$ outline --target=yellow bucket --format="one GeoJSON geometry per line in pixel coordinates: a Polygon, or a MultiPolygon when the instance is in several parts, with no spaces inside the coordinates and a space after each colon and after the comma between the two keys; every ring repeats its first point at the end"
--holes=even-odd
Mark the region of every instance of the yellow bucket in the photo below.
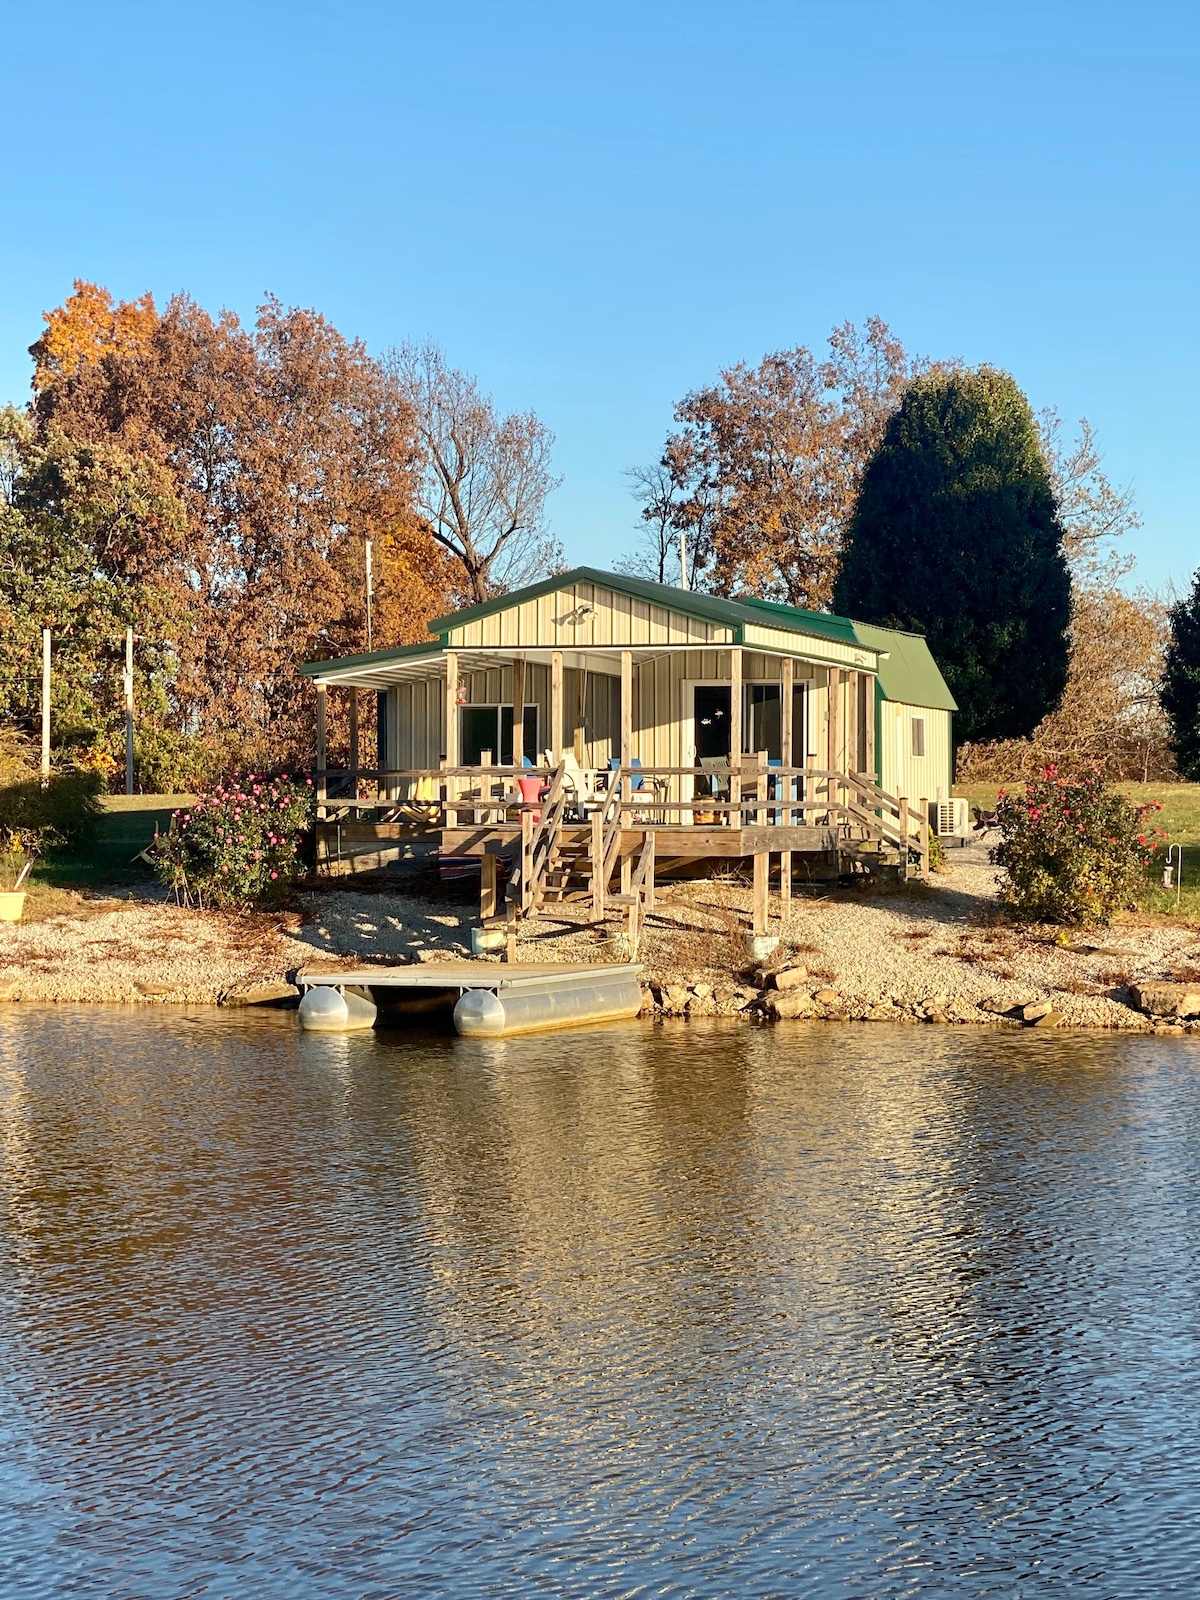
{"type": "Polygon", "coordinates": [[[26,891],[0,891],[0,922],[17,922],[21,920],[26,896],[26,891]]]}

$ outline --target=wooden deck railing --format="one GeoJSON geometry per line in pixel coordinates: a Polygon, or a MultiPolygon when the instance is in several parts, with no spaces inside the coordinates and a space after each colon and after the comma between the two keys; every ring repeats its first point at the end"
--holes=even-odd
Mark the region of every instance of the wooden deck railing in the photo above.
{"type": "Polygon", "coordinates": [[[576,795],[565,768],[498,766],[342,771],[330,769],[315,775],[319,817],[344,819],[371,813],[380,821],[405,821],[434,830],[490,824],[529,833],[530,883],[546,873],[569,809],[577,806],[590,824],[600,861],[593,852],[594,873],[607,885],[619,855],[623,831],[690,827],[826,827],[848,840],[872,840],[915,859],[922,873],[929,869],[929,829],[927,800],[912,801],[886,793],[870,775],[806,767],[772,766],[750,757],[738,768],[635,767],[599,774],[606,787],[591,797],[576,795]],[[541,777],[551,793],[539,804],[520,801],[517,778],[541,777]]]}

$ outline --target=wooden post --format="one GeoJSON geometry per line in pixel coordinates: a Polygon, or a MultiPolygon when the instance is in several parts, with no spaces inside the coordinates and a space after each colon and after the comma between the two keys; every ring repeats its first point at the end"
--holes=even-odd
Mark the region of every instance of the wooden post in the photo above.
{"type": "Polygon", "coordinates": [[[759,826],[766,826],[768,815],[766,805],[768,794],[769,781],[768,772],[768,752],[764,750],[757,753],[757,757],[759,768],[756,787],[758,806],[756,814],[756,819],[759,826]]]}
{"type": "Polygon", "coordinates": [[[450,650],[445,654],[445,705],[444,738],[445,762],[447,767],[453,768],[459,766],[458,711],[458,656],[456,651],[450,650]]]}
{"type": "Polygon", "coordinates": [[[124,682],[126,712],[125,747],[125,791],[128,796],[134,794],[134,721],[133,628],[127,628],[126,639],[124,682]]]}
{"type": "Polygon", "coordinates": [[[517,959],[517,909],[515,901],[509,900],[506,907],[506,938],[505,961],[513,964],[517,959]]]}
{"type": "Polygon", "coordinates": [[[922,796],[920,800],[919,831],[919,840],[921,855],[921,876],[926,879],[930,876],[929,857],[930,839],[929,806],[926,798],[922,796]]]}
{"type": "Polygon", "coordinates": [[[591,837],[590,842],[590,851],[592,870],[592,918],[594,922],[602,921],[605,914],[605,894],[607,886],[604,881],[603,860],[603,822],[601,810],[597,809],[592,811],[590,822],[591,837]]]}
{"type": "Polygon", "coordinates": [[[524,715],[526,672],[526,663],[524,658],[514,659],[512,671],[513,675],[513,763],[518,769],[522,766],[525,753],[524,742],[524,715]]]}
{"type": "Polygon", "coordinates": [[[498,877],[498,856],[485,852],[481,858],[481,880],[480,921],[484,925],[496,916],[498,903],[497,889],[498,877]]]}
{"type": "Polygon", "coordinates": [[[647,911],[654,910],[656,901],[655,896],[656,842],[654,831],[649,829],[646,836],[648,848],[648,859],[645,883],[645,903],[647,911]]]}
{"type": "Polygon", "coordinates": [[[531,883],[533,850],[533,836],[534,826],[532,812],[527,806],[523,806],[521,812],[521,863],[520,896],[522,913],[528,913],[532,902],[532,887],[531,883]]]}
{"type": "Polygon", "coordinates": [[[561,651],[555,650],[552,654],[551,679],[551,735],[550,746],[553,766],[557,767],[562,760],[563,728],[563,657],[561,651]]]}
{"type": "Polygon", "coordinates": [[[848,685],[847,700],[846,743],[846,771],[853,775],[861,770],[859,759],[860,735],[860,674],[855,670],[851,670],[846,676],[848,685]]]}
{"type": "Polygon", "coordinates": [[[43,779],[48,778],[50,771],[50,716],[51,694],[51,631],[47,628],[42,629],[42,682],[41,705],[41,772],[43,779]]]}
{"type": "Polygon", "coordinates": [[[622,853],[620,857],[620,892],[623,897],[627,897],[631,894],[632,876],[632,856],[628,853],[622,853]]]}
{"type": "Polygon", "coordinates": [[[876,767],[876,676],[869,674],[864,674],[865,692],[864,698],[866,771],[872,781],[879,782],[879,774],[876,767]]]}
{"type": "Polygon", "coordinates": [[[318,681],[316,685],[316,798],[319,815],[323,815],[323,808],[326,797],[326,712],[327,690],[325,682],[318,681]]]}
{"type": "Polygon", "coordinates": [[[358,688],[351,688],[349,699],[349,738],[350,752],[349,765],[354,776],[353,789],[354,798],[358,797],[358,783],[357,774],[359,766],[359,717],[360,709],[358,688]]]}
{"type": "Polygon", "coordinates": [[[743,731],[742,727],[742,713],[743,653],[740,646],[735,646],[730,649],[730,672],[731,706],[730,738],[731,744],[730,760],[731,768],[735,771],[741,764],[743,731]]]}
{"type": "MultiPolygon", "coordinates": [[[[448,770],[459,766],[458,657],[456,651],[446,651],[446,708],[444,738],[446,755],[444,764],[448,770]]],[[[457,796],[457,779],[448,775],[444,778],[445,792],[445,825],[452,828],[458,826],[458,812],[455,803],[457,796]]]]}
{"type": "Polygon", "coordinates": [[[841,742],[840,712],[841,688],[841,670],[832,666],[827,673],[828,682],[827,697],[828,714],[827,719],[828,747],[827,767],[830,772],[838,772],[841,742]]]}
{"type": "Polygon", "coordinates": [[[627,909],[627,934],[629,961],[637,960],[640,932],[640,893],[631,896],[627,909]]]}
{"type": "MultiPolygon", "coordinates": [[[[834,775],[839,772],[840,740],[840,723],[841,673],[839,668],[832,667],[827,672],[827,770],[831,775],[827,780],[827,797],[831,806],[836,805],[840,797],[840,788],[834,775]]],[[[829,822],[832,827],[837,823],[837,816],[831,810],[829,822]]]]}
{"type": "Polygon", "coordinates": [[[753,931],[756,936],[766,935],[768,924],[769,853],[762,851],[756,851],[753,858],[753,931]]]}
{"type": "MultiPolygon", "coordinates": [[[[781,662],[781,751],[782,765],[785,771],[794,765],[794,740],[793,717],[794,695],[794,660],[786,656],[781,662]]],[[[789,777],[785,783],[785,795],[790,800],[794,781],[789,777]]],[[[789,812],[783,820],[790,825],[791,818],[789,812]]]]}
{"type": "Polygon", "coordinates": [[[633,688],[632,652],[624,649],[621,653],[620,728],[620,763],[622,771],[628,771],[632,763],[633,688]]]}
{"type": "MultiPolygon", "coordinates": [[[[480,766],[479,799],[484,802],[491,801],[493,789],[491,775],[485,775],[485,771],[493,766],[493,751],[484,749],[480,754],[480,766]]],[[[490,809],[481,809],[473,813],[473,824],[488,823],[494,820],[490,809]]]]}
{"type": "Polygon", "coordinates": [[[781,901],[785,903],[790,902],[791,895],[792,855],[791,851],[780,852],[780,893],[781,901]]]}
{"type": "Polygon", "coordinates": [[[907,798],[901,794],[898,800],[898,810],[899,814],[898,823],[901,842],[900,849],[900,867],[902,878],[907,878],[909,827],[909,812],[907,798]]]}
{"type": "Polygon", "coordinates": [[[580,667],[576,674],[576,688],[573,737],[573,750],[577,762],[582,767],[584,758],[584,732],[587,676],[586,669],[580,667]]]}

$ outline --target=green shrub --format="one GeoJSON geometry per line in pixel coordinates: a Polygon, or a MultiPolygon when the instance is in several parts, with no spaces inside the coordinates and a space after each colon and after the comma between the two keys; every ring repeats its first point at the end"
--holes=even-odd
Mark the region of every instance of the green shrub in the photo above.
{"type": "Polygon", "coordinates": [[[1145,870],[1164,836],[1146,820],[1162,806],[1157,802],[1138,808],[1106,786],[1098,769],[1070,778],[1063,777],[1050,765],[1018,795],[1001,790],[995,813],[1002,837],[991,858],[1008,873],[1000,896],[1022,916],[1039,921],[1075,924],[1106,924],[1116,910],[1135,905],[1145,870]]]}
{"type": "Polygon", "coordinates": [[[311,779],[283,774],[272,777],[250,774],[224,779],[208,794],[199,796],[191,807],[174,813],[169,833],[157,839],[151,853],[159,879],[191,901],[224,909],[279,902],[306,869],[316,813],[311,779]]]}
{"type": "Polygon", "coordinates": [[[24,859],[58,849],[84,850],[95,840],[100,812],[98,797],[104,782],[94,773],[77,770],[57,771],[44,780],[31,751],[13,736],[0,738],[0,855],[10,867],[15,859],[24,859]]]}

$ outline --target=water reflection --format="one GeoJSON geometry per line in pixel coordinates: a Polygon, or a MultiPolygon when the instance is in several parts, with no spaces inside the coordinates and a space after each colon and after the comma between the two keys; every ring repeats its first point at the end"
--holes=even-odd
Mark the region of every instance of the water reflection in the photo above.
{"type": "Polygon", "coordinates": [[[12,1009],[0,1012],[0,1593],[18,1595],[847,1595],[1160,1594],[1200,1579],[1195,1523],[1198,1055],[1191,1042],[867,1028],[617,1027],[558,1038],[499,1041],[298,1035],[292,1018],[12,1009]]]}

